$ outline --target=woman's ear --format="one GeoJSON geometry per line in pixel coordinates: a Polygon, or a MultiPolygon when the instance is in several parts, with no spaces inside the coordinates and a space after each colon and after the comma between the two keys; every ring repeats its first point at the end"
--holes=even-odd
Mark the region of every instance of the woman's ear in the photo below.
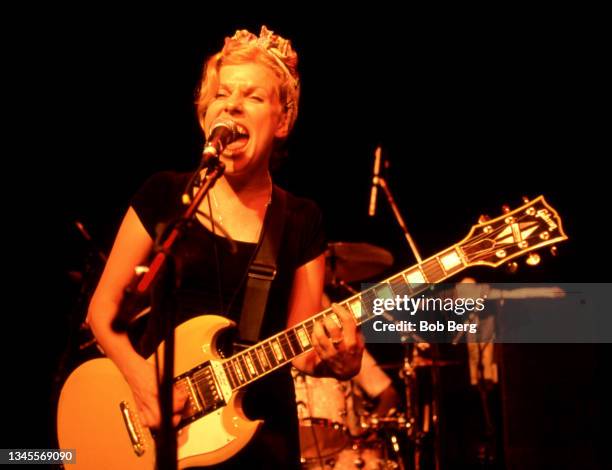
{"type": "Polygon", "coordinates": [[[283,111],[281,115],[274,135],[276,138],[281,139],[287,138],[289,131],[289,114],[287,111],[283,111]]]}

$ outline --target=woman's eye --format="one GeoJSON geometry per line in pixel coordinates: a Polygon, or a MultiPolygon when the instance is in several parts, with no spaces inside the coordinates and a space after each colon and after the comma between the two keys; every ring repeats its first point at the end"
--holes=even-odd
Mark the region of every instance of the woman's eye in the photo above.
{"type": "Polygon", "coordinates": [[[262,102],[264,101],[263,97],[256,95],[251,95],[251,99],[257,102],[262,102]]]}
{"type": "Polygon", "coordinates": [[[216,93],[215,98],[222,98],[227,97],[227,93],[225,92],[217,92],[217,95],[216,93]]]}

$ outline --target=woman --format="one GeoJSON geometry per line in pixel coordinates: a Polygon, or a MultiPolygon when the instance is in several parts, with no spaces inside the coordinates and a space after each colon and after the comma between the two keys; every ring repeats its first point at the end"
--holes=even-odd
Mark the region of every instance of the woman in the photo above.
{"type": "MultiPolygon", "coordinates": [[[[227,146],[220,157],[227,169],[200,206],[196,222],[174,248],[174,257],[180,285],[176,291],[178,323],[201,314],[225,315],[236,321],[240,318],[246,274],[261,235],[265,213],[272,197],[273,186],[269,170],[270,159],[291,132],[297,116],[300,89],[296,54],[288,41],[274,34],[263,26],[259,37],[242,29],[226,41],[222,51],[212,56],[206,63],[197,101],[198,118],[205,135],[219,121],[234,121],[241,136],[227,146]],[[221,232],[235,241],[235,254],[221,232]]],[[[190,176],[167,172],[153,175],[134,197],[120,227],[111,253],[90,305],[88,318],[95,335],[107,355],[120,369],[133,392],[145,425],[156,428],[160,421],[155,370],[144,358],[151,354],[163,336],[155,311],[149,320],[139,350],[134,348],[125,334],[117,334],[109,327],[119,308],[125,287],[131,282],[135,267],[147,263],[155,243],[157,227],[170,222],[182,213],[181,196],[190,176]]],[[[324,240],[319,209],[309,200],[287,195],[283,238],[277,260],[278,273],[272,284],[260,336],[264,338],[317,313],[321,300],[324,272],[324,240]]],[[[249,418],[264,418],[265,424],[250,443],[224,466],[248,464],[250,468],[267,467],[285,468],[299,465],[299,452],[293,392],[289,369],[285,367],[254,384],[245,397],[244,408],[249,418]]],[[[316,324],[311,338],[314,349],[294,360],[294,366],[307,374],[349,378],[359,371],[363,343],[350,314],[338,306],[333,307],[342,325],[329,320],[316,324]]],[[[178,422],[185,400],[184,391],[174,390],[174,421],[178,422]]],[[[163,296],[164,292],[154,292],[154,296],[163,296]]]]}

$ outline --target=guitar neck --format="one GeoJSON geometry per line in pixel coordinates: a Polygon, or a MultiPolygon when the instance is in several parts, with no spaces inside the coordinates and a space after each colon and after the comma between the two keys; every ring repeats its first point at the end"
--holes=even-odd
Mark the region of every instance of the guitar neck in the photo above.
{"type": "MultiPolygon", "coordinates": [[[[283,366],[296,357],[312,349],[311,336],[316,321],[329,317],[339,321],[333,311],[329,308],[306,320],[257,344],[252,346],[224,361],[223,365],[233,390],[238,389],[283,366]]],[[[467,267],[467,261],[461,246],[457,244],[421,262],[339,303],[350,312],[358,325],[373,318],[372,306],[374,298],[389,298],[399,295],[413,296],[425,290],[429,284],[438,283],[459,272],[467,267]]]]}

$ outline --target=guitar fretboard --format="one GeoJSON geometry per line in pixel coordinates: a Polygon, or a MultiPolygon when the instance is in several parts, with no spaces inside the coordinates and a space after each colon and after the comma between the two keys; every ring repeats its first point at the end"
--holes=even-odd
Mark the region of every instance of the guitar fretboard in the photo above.
{"type": "MultiPolygon", "coordinates": [[[[224,361],[223,365],[232,389],[236,390],[283,366],[296,357],[312,349],[311,338],[315,322],[327,317],[339,322],[335,312],[330,308],[296,325],[235,355],[224,361]]],[[[438,283],[462,270],[467,266],[465,256],[459,244],[453,246],[393,276],[374,286],[339,303],[350,312],[358,325],[372,319],[375,315],[372,311],[374,298],[393,298],[397,295],[413,296],[425,290],[429,284],[438,283]]]]}

